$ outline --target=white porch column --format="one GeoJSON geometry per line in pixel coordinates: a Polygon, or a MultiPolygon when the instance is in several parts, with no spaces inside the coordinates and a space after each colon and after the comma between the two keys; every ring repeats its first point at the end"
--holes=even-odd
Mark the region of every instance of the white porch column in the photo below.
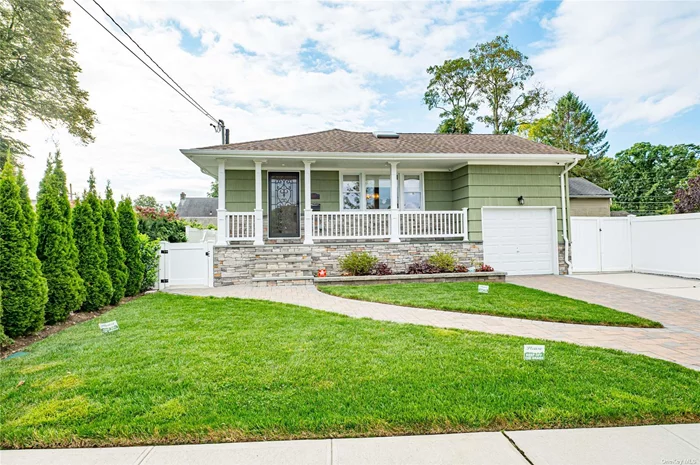
{"type": "Polygon", "coordinates": [[[463,235],[464,233],[463,241],[466,241],[465,242],[469,240],[468,231],[468,208],[464,207],[463,209],[462,207],[462,215],[463,235]]]}
{"type": "Polygon", "coordinates": [[[255,207],[254,211],[255,215],[255,236],[254,245],[264,245],[263,236],[263,220],[262,197],[262,163],[265,161],[259,160],[255,160],[255,207]]]}
{"type": "Polygon", "coordinates": [[[313,223],[311,204],[311,164],[314,162],[309,160],[304,160],[304,238],[304,244],[313,244],[313,239],[312,235],[313,223]]]}
{"type": "Polygon", "coordinates": [[[389,162],[390,166],[391,208],[390,216],[391,220],[390,237],[389,242],[394,243],[400,242],[399,233],[399,221],[398,198],[398,187],[397,168],[398,162],[389,162]]]}
{"type": "Polygon", "coordinates": [[[225,221],[226,211],[226,181],[225,159],[218,159],[218,193],[217,222],[216,246],[222,246],[227,244],[226,237],[226,225],[225,221]]]}

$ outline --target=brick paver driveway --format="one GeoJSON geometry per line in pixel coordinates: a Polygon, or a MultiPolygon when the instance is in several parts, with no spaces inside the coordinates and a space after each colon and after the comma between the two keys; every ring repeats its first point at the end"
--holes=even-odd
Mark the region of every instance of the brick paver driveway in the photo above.
{"type": "Polygon", "coordinates": [[[583,345],[611,348],[671,361],[700,371],[700,302],[611,285],[556,276],[509,278],[510,282],[604,305],[661,322],[666,328],[626,328],[557,323],[406,307],[345,299],[321,293],[312,286],[251,287],[247,286],[228,286],[210,289],[170,289],[169,292],[183,294],[262,299],[294,304],[347,315],[353,317],[364,317],[380,320],[477,331],[567,342],[583,345]]]}

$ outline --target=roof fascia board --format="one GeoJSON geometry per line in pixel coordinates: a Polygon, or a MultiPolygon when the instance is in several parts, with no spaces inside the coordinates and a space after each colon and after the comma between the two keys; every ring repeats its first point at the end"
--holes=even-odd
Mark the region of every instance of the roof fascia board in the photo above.
{"type": "Polygon", "coordinates": [[[190,149],[182,149],[181,153],[187,156],[204,156],[218,158],[234,158],[261,157],[285,159],[290,158],[303,158],[319,160],[326,159],[339,159],[372,160],[376,161],[378,157],[387,160],[404,160],[427,159],[440,160],[462,160],[466,161],[489,160],[532,161],[536,160],[557,162],[562,161],[580,160],[586,157],[585,155],[573,154],[499,154],[445,153],[385,153],[331,152],[274,151],[245,151],[204,149],[206,150],[190,149]]]}

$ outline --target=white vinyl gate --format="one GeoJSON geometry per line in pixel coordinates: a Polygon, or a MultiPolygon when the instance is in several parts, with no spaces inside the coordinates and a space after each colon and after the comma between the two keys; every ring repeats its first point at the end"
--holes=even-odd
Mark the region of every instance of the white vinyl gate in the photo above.
{"type": "Polygon", "coordinates": [[[213,242],[198,242],[176,243],[161,242],[159,270],[159,289],[176,286],[183,287],[213,287],[213,242]]]}
{"type": "Polygon", "coordinates": [[[630,222],[631,218],[595,217],[571,217],[572,272],[619,272],[632,270],[632,260],[630,222]]]}

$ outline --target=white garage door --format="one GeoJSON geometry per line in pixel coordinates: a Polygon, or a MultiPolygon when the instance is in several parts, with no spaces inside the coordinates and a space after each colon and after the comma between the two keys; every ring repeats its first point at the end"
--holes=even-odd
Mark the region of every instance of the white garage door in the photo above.
{"type": "Polygon", "coordinates": [[[557,270],[555,234],[554,209],[522,208],[483,208],[482,213],[482,223],[484,254],[484,261],[498,271],[505,271],[512,275],[541,274],[556,274],[557,270]]]}

